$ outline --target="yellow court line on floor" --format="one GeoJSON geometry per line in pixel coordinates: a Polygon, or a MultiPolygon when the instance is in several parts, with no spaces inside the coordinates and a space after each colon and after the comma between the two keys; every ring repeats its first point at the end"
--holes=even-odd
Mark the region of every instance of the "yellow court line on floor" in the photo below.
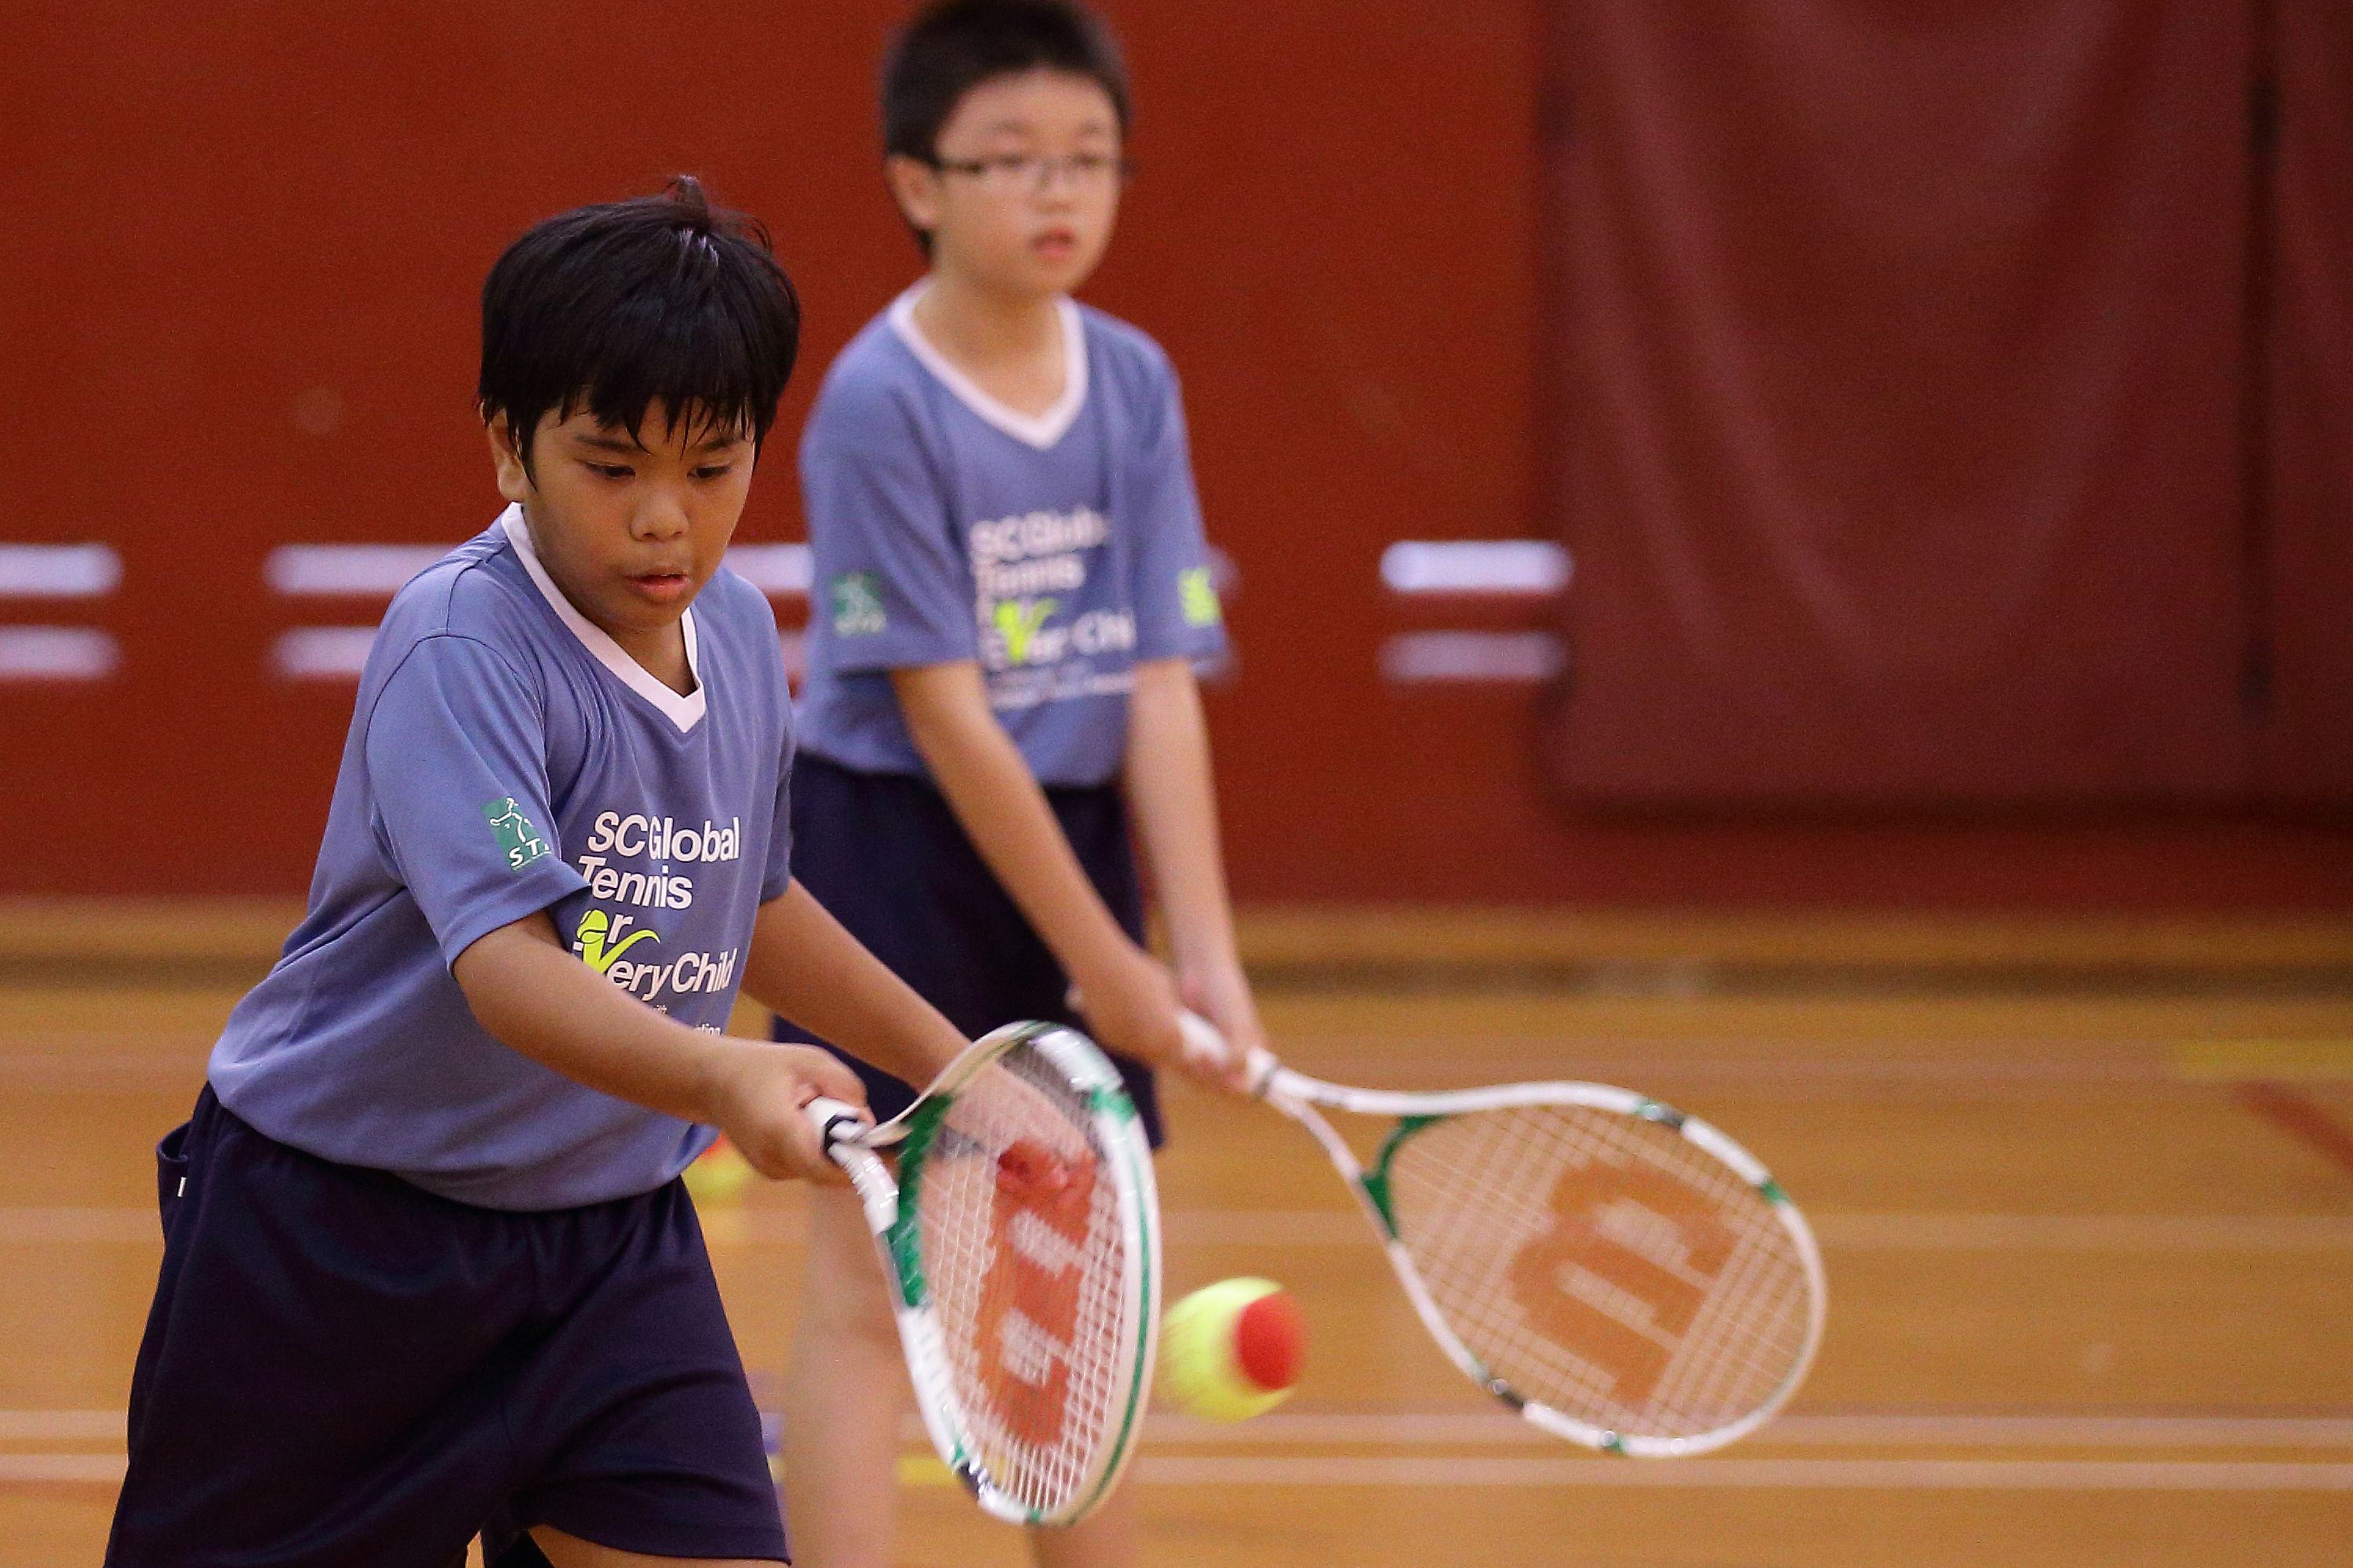
{"type": "Polygon", "coordinates": [[[2301,1040],[2233,1040],[2193,1042],[2177,1045],[2171,1054],[2173,1069],[2179,1077],[2194,1081],[2285,1080],[2290,1081],[2353,1081],[2353,1039],[2308,1039],[2301,1040]]]}
{"type": "Polygon", "coordinates": [[[955,1477],[947,1465],[933,1453],[902,1455],[897,1462],[896,1475],[899,1485],[911,1487],[951,1487],[957,1484],[955,1477]]]}

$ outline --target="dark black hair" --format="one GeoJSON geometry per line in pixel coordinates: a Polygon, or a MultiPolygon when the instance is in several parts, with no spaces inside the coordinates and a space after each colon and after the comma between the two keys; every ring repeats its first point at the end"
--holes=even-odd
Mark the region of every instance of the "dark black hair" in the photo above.
{"type": "Polygon", "coordinates": [[[1123,135],[1131,119],[1127,74],[1115,42],[1101,19],[1071,0],[938,0],[920,10],[897,36],[884,60],[880,82],[885,154],[933,161],[940,130],[965,94],[986,79],[1044,69],[1092,79],[1111,99],[1123,135]]]}
{"type": "Polygon", "coordinates": [[[484,282],[479,401],[485,421],[503,412],[527,469],[537,425],[550,410],[562,419],[585,408],[603,423],[626,429],[634,440],[654,403],[701,428],[744,430],[763,441],[797,358],[799,332],[798,299],[761,225],[745,215],[711,207],[698,180],[681,175],[661,195],[579,207],[535,225],[501,255],[484,282]]]}

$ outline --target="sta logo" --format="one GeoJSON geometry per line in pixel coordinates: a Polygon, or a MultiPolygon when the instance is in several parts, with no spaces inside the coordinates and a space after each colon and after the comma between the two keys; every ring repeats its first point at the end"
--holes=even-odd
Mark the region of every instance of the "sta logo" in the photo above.
{"type": "Polygon", "coordinates": [[[518,800],[510,796],[488,803],[481,809],[510,871],[519,871],[552,852],[551,847],[523,812],[518,800]]]}

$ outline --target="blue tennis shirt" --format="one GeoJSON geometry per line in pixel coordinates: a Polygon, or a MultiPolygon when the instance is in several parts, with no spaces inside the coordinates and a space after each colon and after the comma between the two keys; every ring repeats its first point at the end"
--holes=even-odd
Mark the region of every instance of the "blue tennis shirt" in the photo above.
{"type": "Polygon", "coordinates": [[[1059,304],[1066,366],[1062,399],[1040,416],[1027,416],[990,397],[922,337],[912,291],[860,332],[831,366],[804,436],[800,468],[815,576],[799,729],[806,750],[865,772],[924,773],[889,682],[890,670],[973,660],[982,667],[992,708],[1043,784],[1093,786],[1112,779],[1124,757],[1127,702],[1137,661],[1214,657],[1225,648],[1176,381],[1165,354],[1137,329],[1067,300],[1059,304]]]}
{"type": "Polygon", "coordinates": [[[208,1076],[221,1103],[268,1136],[325,1159],[389,1171],[434,1193],[484,1207],[540,1211],[650,1192],[677,1174],[712,1139],[712,1131],[585,1087],[504,1046],[477,1023],[448,967],[483,935],[542,909],[583,963],[679,1022],[716,1033],[729,1019],[757,907],[787,885],[786,796],[792,740],[787,694],[772,610],[762,593],[723,568],[701,592],[682,625],[696,691],[682,697],[656,680],[567,601],[537,560],[519,507],[409,583],[393,600],[366,662],[304,918],[269,976],[237,1005],[212,1054],[208,1076]]]}

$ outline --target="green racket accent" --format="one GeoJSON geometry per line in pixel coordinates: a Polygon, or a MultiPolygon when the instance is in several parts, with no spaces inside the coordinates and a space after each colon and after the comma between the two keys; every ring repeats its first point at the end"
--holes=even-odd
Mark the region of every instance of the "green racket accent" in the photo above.
{"type": "Polygon", "coordinates": [[[1398,1240],[1398,1231],[1392,1203],[1389,1168],[1399,1149],[1409,1138],[1447,1118],[1436,1115],[1413,1115],[1401,1118],[1380,1147],[1372,1170],[1360,1179],[1359,1185],[1379,1216],[1388,1238],[1398,1240]]]}
{"type": "Polygon", "coordinates": [[[1655,1100],[1642,1099],[1635,1108],[1635,1114],[1641,1118],[1659,1123],[1673,1129],[1680,1129],[1686,1118],[1683,1114],[1669,1105],[1655,1100]]]}
{"type": "Polygon", "coordinates": [[[898,1171],[899,1210],[887,1236],[902,1304],[910,1308],[923,1307],[929,1298],[922,1261],[918,1202],[929,1149],[954,1098],[950,1095],[920,1100],[908,1119],[908,1134],[902,1142],[898,1171]]]}
{"type": "Polygon", "coordinates": [[[1779,1205],[1787,1205],[1791,1202],[1776,1179],[1769,1177],[1757,1185],[1757,1191],[1767,1202],[1779,1205]]]}
{"type": "MultiPolygon", "coordinates": [[[[1148,1337],[1139,1342],[1126,1409],[1123,1412],[1119,1446],[1125,1447],[1141,1416],[1143,1404],[1150,1391],[1144,1368],[1152,1352],[1153,1340],[1148,1337]]],[[[1139,1218],[1145,1243],[1142,1249],[1142,1298],[1146,1302],[1155,1301],[1158,1287],[1153,1269],[1158,1248],[1152,1237],[1158,1225],[1155,1207],[1148,1204],[1139,1218]]],[[[1090,1091],[1090,1104],[1133,1122],[1138,1114],[1124,1088],[1115,1084],[1090,1091]]],[[[1106,1474],[1082,1511],[1090,1511],[1118,1477],[1106,1474]]]]}

